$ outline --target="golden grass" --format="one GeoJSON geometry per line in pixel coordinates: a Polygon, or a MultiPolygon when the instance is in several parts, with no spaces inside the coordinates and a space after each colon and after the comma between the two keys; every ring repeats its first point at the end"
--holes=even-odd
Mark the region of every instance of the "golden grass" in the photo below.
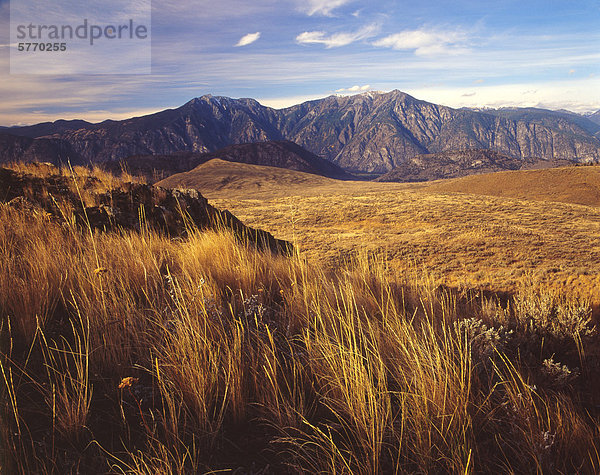
{"type": "Polygon", "coordinates": [[[494,291],[512,291],[531,285],[579,295],[596,305],[600,303],[600,208],[555,202],[544,202],[438,191],[436,186],[377,183],[343,183],[338,187],[314,188],[286,197],[257,198],[239,195],[228,196],[210,191],[205,192],[215,206],[229,209],[246,224],[264,229],[280,238],[292,241],[314,262],[333,268],[341,261],[363,250],[384,254],[392,265],[404,271],[414,267],[426,269],[442,283],[457,288],[481,288],[494,291]]]}
{"type": "MultiPolygon", "coordinates": [[[[384,257],[363,252],[330,270],[297,256],[284,257],[261,253],[224,230],[191,233],[186,240],[173,240],[152,232],[90,233],[3,205],[0,209],[0,295],[1,339],[0,370],[2,442],[0,456],[2,473],[208,473],[237,470],[248,473],[596,473],[600,467],[598,403],[599,339],[591,327],[589,307],[568,295],[560,298],[532,292],[505,301],[440,289],[438,279],[417,269],[407,274],[384,257]]],[[[451,208],[446,197],[432,194],[418,218],[427,223],[436,204],[440,217],[451,208]]],[[[300,201],[290,224],[301,238],[303,215],[297,211],[308,199],[300,201]]],[[[372,197],[359,195],[353,203],[360,209],[372,197]]],[[[357,212],[347,207],[338,212],[351,221],[357,212]]],[[[372,210],[369,223],[379,223],[382,217],[372,210]]],[[[323,210],[323,222],[333,226],[333,218],[323,210]]],[[[420,206],[416,198],[407,209],[420,206]]]]}

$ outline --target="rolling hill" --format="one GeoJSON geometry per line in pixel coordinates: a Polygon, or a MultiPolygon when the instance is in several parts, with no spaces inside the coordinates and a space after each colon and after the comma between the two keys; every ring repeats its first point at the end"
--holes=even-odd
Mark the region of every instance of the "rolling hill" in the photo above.
{"type": "Polygon", "coordinates": [[[208,161],[219,158],[226,161],[280,168],[324,176],[339,179],[352,179],[352,176],[334,164],[323,159],[309,152],[293,142],[285,141],[275,141],[233,145],[229,146],[212,153],[179,152],[167,155],[150,155],[134,156],[121,160],[104,163],[104,167],[116,174],[123,169],[137,175],[142,175],[152,182],[158,181],[176,173],[186,172],[208,161]]]}
{"type": "Polygon", "coordinates": [[[495,173],[469,176],[430,184],[426,188],[433,192],[454,192],[512,198],[535,201],[546,201],[595,206],[600,206],[600,167],[594,166],[584,166],[535,170],[507,171],[495,173]]]}
{"type": "Polygon", "coordinates": [[[215,195],[239,194],[241,192],[248,196],[266,195],[270,196],[301,191],[307,187],[324,186],[334,186],[337,181],[330,178],[319,176],[314,174],[274,167],[232,162],[216,158],[202,164],[190,171],[173,175],[155,184],[164,188],[187,188],[199,190],[209,198],[215,195]]]}

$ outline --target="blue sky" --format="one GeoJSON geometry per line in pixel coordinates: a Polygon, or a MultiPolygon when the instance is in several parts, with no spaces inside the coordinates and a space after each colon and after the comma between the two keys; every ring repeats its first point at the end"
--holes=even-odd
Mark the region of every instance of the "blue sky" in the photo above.
{"type": "MultiPolygon", "coordinates": [[[[234,97],[254,97],[267,106],[281,107],[332,94],[350,94],[368,90],[402,90],[422,99],[452,106],[534,106],[583,112],[600,109],[600,1],[502,0],[487,2],[468,0],[441,1],[287,0],[222,0],[218,1],[182,0],[154,1],[152,13],[152,75],[9,75],[9,2],[0,1],[0,122],[5,125],[37,122],[59,118],[81,118],[97,121],[107,118],[118,119],[178,106],[194,97],[209,93],[234,97]]],[[[106,53],[105,61],[118,61],[119,50],[106,53]]]]}

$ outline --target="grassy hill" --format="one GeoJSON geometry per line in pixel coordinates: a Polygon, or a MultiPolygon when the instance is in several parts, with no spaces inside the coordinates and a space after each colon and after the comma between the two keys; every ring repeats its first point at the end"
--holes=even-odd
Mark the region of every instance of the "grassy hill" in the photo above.
{"type": "Polygon", "coordinates": [[[519,171],[509,171],[480,175],[475,175],[452,180],[442,181],[429,186],[427,190],[439,192],[455,192],[539,201],[547,201],[595,206],[600,206],[600,167],[568,167],[539,170],[519,171]]]}
{"type": "Polygon", "coordinates": [[[320,186],[334,186],[338,181],[314,174],[280,168],[231,162],[219,159],[213,159],[187,172],[173,175],[155,184],[167,188],[190,188],[200,190],[206,190],[211,194],[237,194],[242,193],[248,196],[272,196],[278,194],[286,194],[293,190],[299,191],[307,187],[320,186]]]}

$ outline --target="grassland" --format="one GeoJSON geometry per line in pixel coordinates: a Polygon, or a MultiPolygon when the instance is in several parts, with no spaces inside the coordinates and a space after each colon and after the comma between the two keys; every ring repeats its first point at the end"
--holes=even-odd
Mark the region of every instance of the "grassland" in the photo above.
{"type": "Polygon", "coordinates": [[[535,235],[558,247],[558,233],[549,241],[543,233],[562,224],[579,237],[568,242],[580,247],[597,215],[590,207],[526,202],[440,194],[407,186],[370,189],[370,183],[346,184],[334,192],[315,188],[299,197],[240,202],[237,213],[296,240],[304,250],[289,258],[259,251],[224,230],[194,231],[185,239],[173,239],[150,231],[101,233],[67,222],[50,221],[46,215],[0,204],[0,314],[1,320],[0,386],[2,393],[0,466],[5,473],[597,473],[600,469],[600,342],[591,322],[590,302],[551,286],[538,293],[531,285],[509,298],[440,287],[440,278],[423,267],[428,261],[434,271],[463,254],[484,268],[492,257],[471,241],[518,228],[508,216],[518,212],[526,223],[516,244],[533,243],[535,235]],[[393,243],[404,236],[413,250],[429,242],[424,255],[389,256],[393,243]],[[499,216],[491,224],[484,213],[460,249],[463,222],[486,209],[499,216]],[[436,250],[453,250],[433,261],[436,250]],[[418,265],[393,265],[402,259],[418,265]],[[332,255],[319,259],[318,249],[332,255]],[[403,213],[386,214],[386,207],[403,213]]]}
{"type": "Polygon", "coordinates": [[[560,290],[590,300],[596,308],[600,301],[600,207],[547,200],[559,193],[564,201],[586,198],[582,191],[591,187],[581,177],[581,172],[592,178],[600,176],[595,166],[570,169],[499,173],[417,185],[406,185],[382,183],[348,182],[330,186],[314,186],[304,189],[290,189],[288,196],[281,196],[280,191],[254,196],[229,189],[223,191],[206,188],[202,192],[218,206],[229,209],[248,225],[261,227],[282,238],[295,242],[305,255],[319,264],[334,267],[342,260],[364,250],[384,254],[393,266],[403,271],[415,267],[425,269],[442,283],[459,289],[472,288],[512,292],[521,287],[532,285],[560,290]],[[527,191],[532,175],[543,183],[546,194],[535,194],[538,187],[527,191]],[[579,181],[567,180],[573,170],[579,173],[579,181]],[[526,199],[514,198],[509,195],[517,189],[526,199]],[[499,188],[506,196],[487,196],[482,193],[495,194],[499,188]],[[512,183],[512,187],[504,187],[504,183],[512,183]],[[551,174],[553,181],[544,180],[551,174]],[[500,184],[493,188],[496,178],[500,184]]]}

